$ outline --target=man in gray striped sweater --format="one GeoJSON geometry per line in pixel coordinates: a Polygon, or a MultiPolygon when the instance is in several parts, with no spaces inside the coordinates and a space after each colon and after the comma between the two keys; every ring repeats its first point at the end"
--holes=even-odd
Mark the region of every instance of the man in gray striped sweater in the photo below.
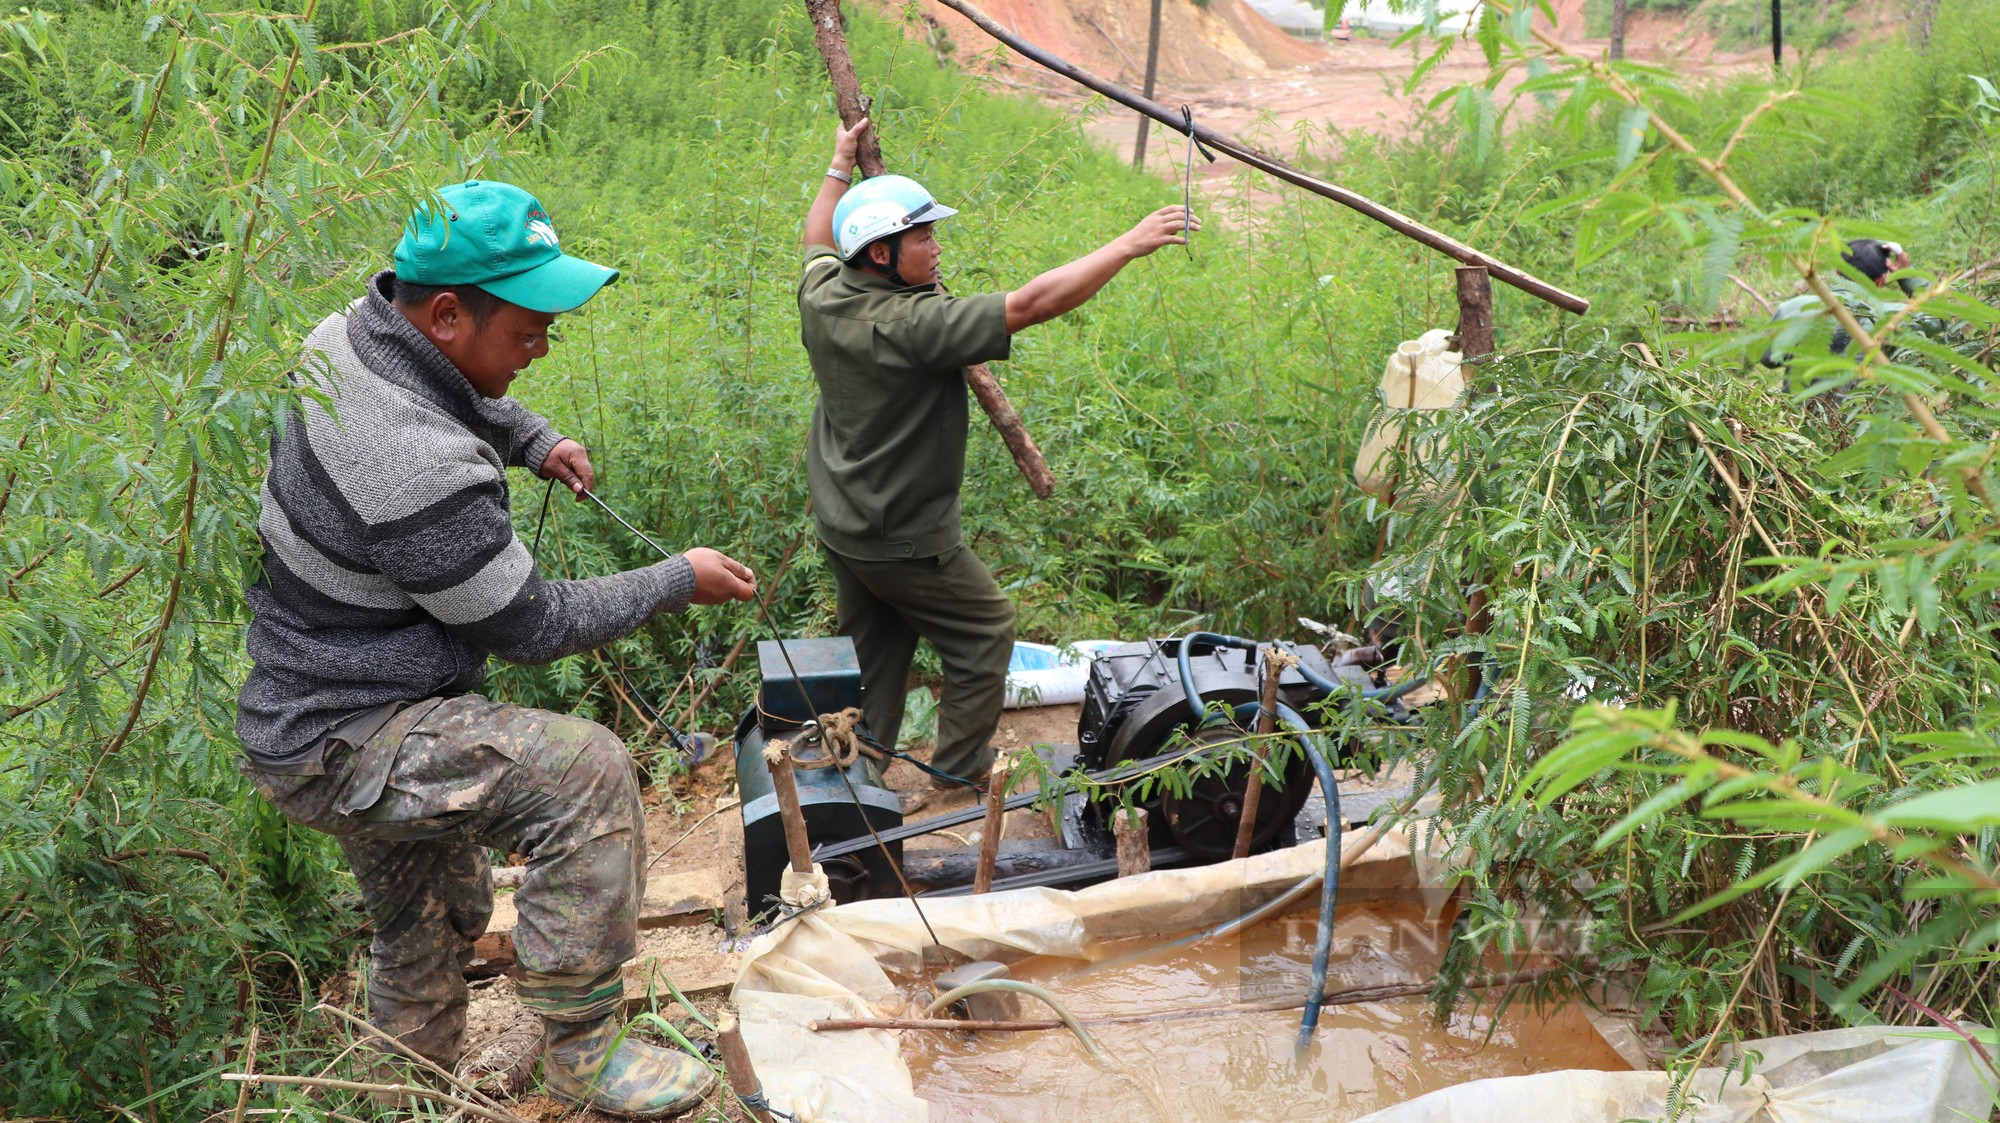
{"type": "Polygon", "coordinates": [[[247,640],[254,666],[240,694],[238,727],[252,783],[289,818],[338,838],[375,922],[368,985],[371,1021],[414,1051],[449,1067],[464,1053],[467,995],[461,969],[492,910],[488,847],[528,855],[515,934],[522,1002],[548,1020],[542,1077],[549,1092],[618,1116],[650,1119],[694,1104],[714,1082],[706,1068],[680,1052],[618,1038],[623,964],[635,955],[646,833],[634,765],[617,736],[593,722],[481,698],[488,656],[539,664],[616,641],[660,613],[753,596],[752,572],[715,550],[697,549],[642,569],[586,580],[544,580],[511,525],[506,467],[524,467],[581,491],[595,483],[585,450],[504,394],[517,372],[547,352],[550,325],[618,276],[616,271],[562,254],[549,218],[532,196],[511,185],[477,181],[445,188],[410,219],[394,261],[346,311],[328,317],[307,338],[296,406],[275,436],[262,501],[263,570],[245,594],[255,616],[247,640]]]}

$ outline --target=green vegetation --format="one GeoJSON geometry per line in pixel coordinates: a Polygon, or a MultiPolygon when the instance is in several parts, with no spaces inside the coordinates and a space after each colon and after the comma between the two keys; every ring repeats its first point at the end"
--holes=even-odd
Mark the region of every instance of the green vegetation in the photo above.
{"type": "MultiPolygon", "coordinates": [[[[1435,722],[1409,745],[1446,792],[1448,827],[1473,839],[1478,898],[1464,950],[1507,938],[1526,907],[1593,924],[1604,970],[1635,969],[1682,1039],[1856,1019],[1918,1020],[1876,981],[1988,1025],[1991,896],[1923,886],[1925,848],[1851,833],[1877,821],[1994,869],[1993,834],[1979,817],[1894,818],[1911,801],[1992,775],[1990,524],[1959,480],[1991,439],[1991,317],[1976,303],[1932,302],[1953,333],[1871,370],[1838,437],[1743,358],[1755,341],[1661,334],[1668,317],[1763,316],[1727,277],[1782,295],[1797,260],[1831,269],[1830,210],[1853,232],[1890,230],[1933,276],[1995,257],[1995,112],[1969,75],[1999,76],[2000,7],[1982,0],[1941,13],[1929,55],[1894,45],[1796,77],[1809,93],[1761,114],[1728,165],[1763,212],[1734,208],[1645,120],[1600,99],[1607,77],[1529,92],[1576,107],[1521,123],[1482,86],[1454,94],[1407,140],[1341,136],[1343,181],[1595,299],[1581,322],[1500,290],[1498,393],[1436,429],[1438,488],[1398,511],[1378,568],[1382,513],[1347,482],[1387,350],[1454,317],[1449,263],[1317,200],[1238,185],[1205,200],[1214,222],[1193,248],[1143,260],[1087,308],[1022,338],[1002,374],[1062,483],[1055,499],[1036,504],[989,432],[975,435],[966,520],[1037,640],[1220,629],[1282,635],[1296,614],[1350,620],[1364,572],[1421,566],[1408,659],[1491,650],[1507,699],[1461,729],[1435,722]],[[1692,937],[1666,921],[1710,893],[1796,858],[1818,821],[1808,796],[1837,802],[1850,848],[1721,906],[1692,937]],[[1903,389],[1940,400],[1956,444],[1914,437],[1903,389]],[[1460,634],[1464,588],[1491,583],[1494,618],[1484,639],[1460,634]],[[1770,805],[1761,821],[1716,798],[1723,764],[1761,778],[1734,795],[1770,805]],[[1691,746],[1653,711],[1677,704],[1672,721],[1760,736],[1691,746]],[[1562,691],[1588,675],[1624,712],[1583,711],[1562,691]],[[1718,479],[1711,450],[1753,498],[1768,545],[1718,479]],[[1586,847],[1635,807],[1646,815],[1594,855],[1586,847]],[[1929,967],[1910,952],[1957,944],[1954,962],[1929,967]]],[[[196,1120],[235,1103],[219,1080],[260,1027],[260,1069],[314,1072],[334,1035],[308,1011],[323,980],[347,964],[364,924],[332,846],[275,818],[234,773],[233,710],[262,451],[299,337],[384,263],[399,218],[433,186],[476,175],[512,178],[540,194],[573,249],[626,270],[516,390],[593,451],[606,500],[670,544],[715,544],[751,561],[776,590],[773,618],[795,634],[829,628],[831,589],[810,540],[800,457],[812,394],[792,315],[797,227],[836,119],[799,5],[778,0],[603,0],[552,7],[326,2],[259,11],[212,3],[57,5],[8,17],[0,60],[0,206],[10,233],[0,307],[11,340],[0,433],[0,1034],[0,1112],[196,1120]]],[[[1100,243],[1179,192],[1092,148],[1059,113],[981,90],[891,23],[858,17],[850,33],[891,161],[964,211],[944,232],[947,276],[959,291],[1005,287],[1100,243]]],[[[701,609],[591,656],[496,674],[494,694],[595,716],[650,749],[645,723],[611,686],[619,669],[661,707],[723,730],[749,695],[730,651],[765,628],[747,609],[701,609]]],[[[558,497],[540,544],[545,567],[582,576],[649,560],[608,518],[558,497]]],[[[1766,94],[1749,86],[1677,95],[1653,72],[1617,72],[1712,153],[1766,94]]],[[[520,477],[516,517],[533,534],[544,491],[520,477]]],[[[1497,19],[1480,36],[1498,63],[1520,50],[1497,19]]],[[[1852,361],[1805,359],[1815,374],[1852,376],[1852,361]]]]}

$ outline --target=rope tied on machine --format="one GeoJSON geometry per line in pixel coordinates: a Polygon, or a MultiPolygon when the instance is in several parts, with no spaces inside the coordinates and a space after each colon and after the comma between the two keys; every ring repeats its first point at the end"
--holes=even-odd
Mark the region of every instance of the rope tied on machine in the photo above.
{"type": "Polygon", "coordinates": [[[802,727],[794,737],[775,740],[765,748],[767,760],[775,760],[774,751],[817,742],[821,751],[813,757],[801,757],[794,751],[791,758],[795,770],[805,771],[836,767],[845,769],[863,757],[884,762],[894,754],[875,743],[862,726],[863,714],[859,708],[850,706],[834,713],[824,713],[802,727]]]}
{"type": "MultiPolygon", "coordinates": [[[[794,736],[783,740],[787,747],[807,742],[819,741],[823,751],[811,758],[791,757],[795,770],[813,770],[836,767],[844,771],[862,757],[884,763],[890,760],[904,761],[935,779],[976,790],[976,783],[940,770],[908,753],[883,745],[868,731],[862,711],[856,707],[848,707],[834,714],[823,714],[804,724],[794,736]]],[[[759,708],[760,716],[775,716],[759,708]]]]}

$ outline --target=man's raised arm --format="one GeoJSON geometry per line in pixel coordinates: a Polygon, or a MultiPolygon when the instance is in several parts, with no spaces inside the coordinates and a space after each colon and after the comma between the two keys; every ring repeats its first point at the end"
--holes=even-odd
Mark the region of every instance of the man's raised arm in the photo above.
{"type": "Polygon", "coordinates": [[[836,246],[833,218],[836,206],[849,187],[855,163],[858,140],[870,127],[870,119],[863,117],[851,128],[841,128],[837,133],[835,150],[820,189],[808,213],[803,232],[803,246],[836,246]]]}
{"type": "Polygon", "coordinates": [[[1007,294],[1005,309],[1007,330],[1010,335],[1057,317],[1084,304],[1128,263],[1168,245],[1186,244],[1185,230],[1200,230],[1200,220],[1178,205],[1161,208],[1149,215],[1129,231],[1084,257],[1042,273],[1022,287],[1007,294]]]}

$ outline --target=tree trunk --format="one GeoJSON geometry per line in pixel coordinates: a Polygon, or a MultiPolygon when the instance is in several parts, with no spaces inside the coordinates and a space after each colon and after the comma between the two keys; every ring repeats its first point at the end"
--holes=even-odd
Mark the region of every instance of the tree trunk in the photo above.
{"type": "Polygon", "coordinates": [[[1625,41],[1628,7],[1627,0],[1612,0],[1610,31],[1609,57],[1613,60],[1622,60],[1625,54],[1625,41]]]}
{"type": "MultiPolygon", "coordinates": [[[[1152,0],[1151,6],[1147,55],[1143,79],[1143,94],[1148,100],[1154,97],[1161,30],[1162,0],[1152,0]]],[[[1134,168],[1143,168],[1145,161],[1151,122],[1145,115],[1140,114],[1138,120],[1133,162],[1134,168]]]]}

